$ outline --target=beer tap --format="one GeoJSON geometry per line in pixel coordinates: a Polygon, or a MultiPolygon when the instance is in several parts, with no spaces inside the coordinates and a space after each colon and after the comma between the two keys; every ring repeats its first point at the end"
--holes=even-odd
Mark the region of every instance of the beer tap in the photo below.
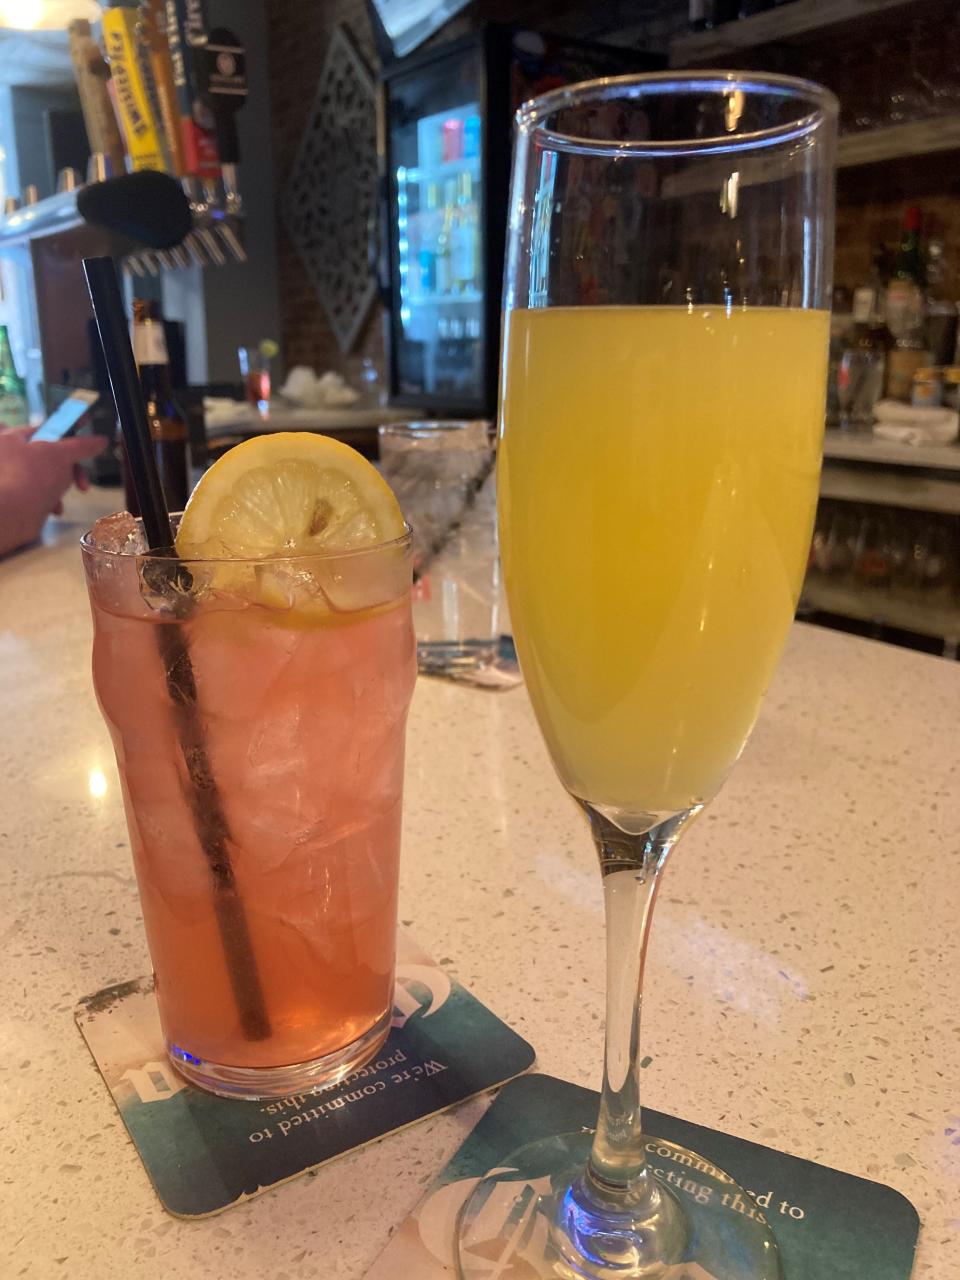
{"type": "Polygon", "coordinates": [[[215,215],[216,230],[237,262],[246,261],[247,256],[237,232],[241,224],[242,205],[237,178],[237,168],[240,159],[235,116],[247,97],[246,59],[245,48],[228,28],[218,27],[209,32],[206,43],[194,50],[198,98],[213,115],[224,193],[224,205],[215,215]]]}

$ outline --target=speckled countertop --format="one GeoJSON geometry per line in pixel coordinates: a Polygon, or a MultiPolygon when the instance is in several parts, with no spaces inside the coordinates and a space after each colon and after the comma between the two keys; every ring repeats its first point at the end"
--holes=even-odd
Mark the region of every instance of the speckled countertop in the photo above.
{"type": "MultiPolygon", "coordinates": [[[[893,1186],[914,1202],[924,1223],[915,1277],[960,1280],[960,792],[957,761],[960,665],[808,627],[797,627],[752,741],[721,797],[679,846],[661,896],[649,961],[645,1019],[647,1104],[893,1186]]],[[[0,564],[0,1276],[13,1278],[353,1280],[361,1275],[486,1105],[480,1100],[414,1127],[212,1220],[184,1223],[163,1212],[71,1017],[77,997],[149,969],[111,751],[89,684],[89,620],[76,539],[112,494],[72,496],[65,519],[49,522],[45,542],[0,564]],[[88,779],[97,768],[109,779],[105,795],[91,796],[88,779]]],[[[600,1073],[603,976],[601,891],[585,827],[553,776],[523,691],[489,693],[421,679],[415,697],[409,737],[401,916],[427,948],[536,1046],[541,1070],[595,1087],[600,1073]]]]}

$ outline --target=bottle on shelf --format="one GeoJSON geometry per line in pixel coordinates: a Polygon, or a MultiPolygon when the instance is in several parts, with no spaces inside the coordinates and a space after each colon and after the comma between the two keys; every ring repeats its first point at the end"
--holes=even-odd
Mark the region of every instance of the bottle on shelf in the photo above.
{"type": "Polygon", "coordinates": [[[690,31],[700,31],[708,29],[713,26],[713,15],[714,7],[713,0],[689,0],[688,17],[688,23],[690,31]]]}
{"type": "MultiPolygon", "coordinates": [[[[147,410],[148,420],[163,491],[168,511],[177,512],[183,509],[189,496],[187,443],[188,439],[187,421],[173,394],[169,358],[159,304],[155,301],[136,298],[133,303],[132,342],[147,410]]],[[[130,503],[133,487],[127,483],[128,508],[135,514],[139,514],[130,503]]]]}
{"type": "Polygon", "coordinates": [[[922,213],[918,206],[912,205],[906,211],[903,231],[891,279],[886,290],[886,322],[894,341],[887,358],[886,396],[906,402],[910,401],[913,378],[918,368],[931,364],[931,356],[925,342],[925,296],[926,274],[922,240],[922,213]]]}
{"type": "Polygon", "coordinates": [[[934,366],[953,365],[958,333],[958,310],[956,300],[951,297],[951,268],[947,246],[941,238],[930,238],[927,243],[926,268],[926,333],[927,345],[932,354],[934,366]]]}
{"type": "Polygon", "coordinates": [[[444,186],[444,203],[440,228],[437,238],[436,255],[436,292],[442,295],[451,294],[453,285],[452,243],[456,213],[456,185],[454,179],[448,179],[444,186]]]}
{"type": "Polygon", "coordinates": [[[441,154],[443,163],[451,163],[463,158],[464,134],[464,121],[456,116],[443,122],[441,136],[441,154]]]}
{"type": "Polygon", "coordinates": [[[458,294],[479,289],[479,231],[477,206],[473,193],[473,185],[470,173],[464,172],[458,177],[457,192],[456,217],[451,229],[451,255],[452,287],[458,294]]]}
{"type": "Polygon", "coordinates": [[[29,425],[29,409],[25,382],[17,372],[13,357],[6,325],[0,324],[0,425],[11,427],[29,425]]]}
{"type": "Polygon", "coordinates": [[[942,367],[932,366],[919,367],[913,378],[911,394],[911,404],[916,407],[927,408],[937,408],[942,404],[944,371],[942,367]]]}
{"type": "Polygon", "coordinates": [[[906,209],[902,234],[894,269],[894,278],[909,279],[921,289],[926,285],[926,262],[922,238],[923,221],[921,208],[915,204],[906,209]]]}
{"type": "Polygon", "coordinates": [[[420,247],[418,253],[418,264],[420,293],[425,296],[431,296],[437,292],[437,242],[440,229],[440,219],[438,189],[436,183],[428,183],[425,208],[420,216],[420,247]]]}
{"type": "Polygon", "coordinates": [[[463,127],[463,159],[478,159],[481,151],[481,120],[479,115],[473,114],[466,117],[463,127]]]}

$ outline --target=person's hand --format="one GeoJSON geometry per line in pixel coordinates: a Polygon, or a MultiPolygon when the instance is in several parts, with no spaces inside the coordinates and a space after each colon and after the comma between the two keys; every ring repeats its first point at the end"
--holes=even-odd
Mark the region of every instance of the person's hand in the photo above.
{"type": "Polygon", "coordinates": [[[28,428],[0,429],[0,556],[36,539],[47,516],[62,511],[61,497],[74,481],[81,488],[88,487],[88,479],[78,464],[99,455],[108,442],[103,436],[91,435],[58,441],[30,442],[32,430],[28,428]]]}

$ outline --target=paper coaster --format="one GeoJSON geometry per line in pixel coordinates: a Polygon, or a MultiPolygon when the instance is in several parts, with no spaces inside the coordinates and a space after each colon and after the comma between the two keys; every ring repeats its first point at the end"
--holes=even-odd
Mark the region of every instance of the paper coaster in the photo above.
{"type": "MultiPolygon", "coordinates": [[[[730,1174],[756,1197],[778,1238],[786,1280],[909,1280],[919,1231],[919,1216],[909,1201],[893,1189],[651,1110],[644,1110],[644,1132],[685,1146],[730,1174]]],[[[363,1280],[455,1280],[454,1247],[457,1213],[483,1173],[500,1166],[507,1155],[525,1143],[547,1135],[594,1127],[600,1095],[546,1075],[529,1075],[508,1084],[367,1273],[363,1280]]],[[[488,1257],[491,1277],[534,1280],[537,1274],[521,1255],[496,1257],[479,1242],[470,1246],[475,1258],[488,1257]]],[[[677,1280],[714,1280],[702,1266],[670,1268],[677,1280]]],[[[741,1207],[731,1198],[729,1212],[749,1212],[749,1203],[741,1207]]]]}
{"type": "Polygon", "coordinates": [[[165,1055],[151,979],[143,978],[113,986],[82,1000],[74,1016],[165,1209],[179,1217],[211,1216],[345,1153],[500,1084],[532,1066],[534,1049],[454,980],[401,932],[399,943],[393,1030],[376,1058],[341,1084],[317,1094],[292,1096],[279,1102],[250,1102],[219,1098],[188,1085],[174,1070],[165,1055]]]}

